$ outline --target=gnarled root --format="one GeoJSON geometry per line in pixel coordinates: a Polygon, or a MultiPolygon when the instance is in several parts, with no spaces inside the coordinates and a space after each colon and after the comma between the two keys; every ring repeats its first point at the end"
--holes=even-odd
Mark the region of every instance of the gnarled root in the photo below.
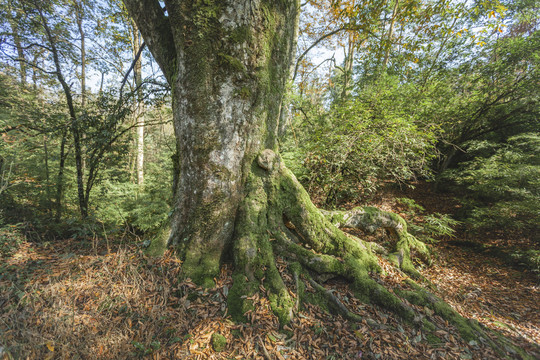
{"type": "Polygon", "coordinates": [[[426,264],[431,264],[431,259],[429,250],[426,245],[408,232],[406,221],[400,216],[394,213],[383,211],[374,207],[359,207],[348,211],[321,211],[334,225],[340,228],[352,228],[361,230],[369,234],[373,233],[379,229],[383,229],[387,231],[394,240],[394,245],[389,258],[394,264],[413,277],[418,278],[420,275],[413,265],[411,252],[426,264]]]}
{"type": "MultiPolygon", "coordinates": [[[[231,246],[235,268],[233,285],[228,294],[229,313],[236,320],[244,320],[244,314],[253,308],[253,302],[258,292],[264,292],[281,324],[288,323],[299,308],[306,282],[319,293],[330,309],[351,320],[359,320],[359,315],[354,313],[354,309],[349,309],[334,295],[320,284],[327,278],[338,276],[348,280],[356,297],[365,302],[371,302],[394,312],[405,320],[414,323],[428,331],[435,331],[435,325],[402,300],[431,309],[435,313],[457,326],[462,336],[468,340],[486,341],[502,354],[512,346],[502,339],[497,345],[491,341],[479,324],[465,320],[446,303],[430,294],[410,280],[408,286],[409,290],[396,288],[393,293],[370,277],[370,273],[380,271],[375,252],[384,252],[380,245],[363,241],[341,231],[338,227],[350,227],[372,232],[381,227],[394,234],[396,241],[390,257],[405,271],[411,274],[417,274],[411,260],[411,250],[429,263],[429,253],[427,247],[408,233],[405,221],[399,216],[373,208],[356,209],[346,212],[331,212],[318,210],[311,201],[307,193],[272,150],[264,150],[253,164],[246,183],[246,195],[240,204],[236,218],[234,235],[231,246]],[[295,289],[289,290],[276,266],[276,255],[287,259],[295,281],[295,289]]],[[[164,251],[168,232],[164,230],[161,235],[155,238],[149,250],[155,254],[164,251]]],[[[185,276],[205,270],[201,268],[191,272],[184,268],[185,276]]]]}
{"type": "MultiPolygon", "coordinates": [[[[385,288],[369,277],[369,273],[380,271],[377,260],[372,250],[373,244],[367,243],[344,233],[331,223],[327,217],[313,205],[307,193],[292,174],[281,162],[280,157],[270,150],[264,150],[253,165],[247,185],[247,194],[239,210],[233,248],[235,267],[234,284],[229,294],[229,309],[231,314],[241,315],[251,308],[250,297],[259,290],[260,283],[264,285],[273,310],[282,322],[288,322],[292,317],[295,304],[276,268],[274,255],[278,254],[292,261],[297,261],[303,268],[318,278],[340,276],[350,281],[357,297],[368,302],[373,302],[394,311],[411,322],[415,318],[413,310],[385,288]]],[[[349,317],[354,317],[353,313],[336,304],[328,294],[324,294],[326,298],[349,317]]]]}

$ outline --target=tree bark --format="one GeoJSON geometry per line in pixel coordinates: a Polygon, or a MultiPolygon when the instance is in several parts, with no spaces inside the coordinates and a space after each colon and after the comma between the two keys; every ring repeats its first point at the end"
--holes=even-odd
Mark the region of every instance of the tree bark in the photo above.
{"type": "Polygon", "coordinates": [[[11,12],[8,16],[8,21],[10,25],[12,31],[12,35],[17,52],[19,68],[19,74],[21,83],[24,87],[27,82],[26,60],[22,45],[21,44],[21,37],[20,37],[18,21],[20,21],[21,16],[18,10],[16,12],[17,14],[15,18],[11,17],[11,12]]]}
{"type": "Polygon", "coordinates": [[[350,84],[352,79],[352,75],[354,60],[354,56],[355,44],[354,35],[350,31],[348,38],[347,49],[347,53],[345,57],[344,70],[343,78],[344,77],[342,93],[341,94],[341,98],[344,99],[350,94],[350,84]]]}
{"type": "Polygon", "coordinates": [[[392,39],[399,5],[399,0],[395,0],[394,8],[393,9],[391,21],[389,30],[388,31],[387,41],[383,62],[382,67],[383,71],[386,71],[387,66],[389,58],[390,51],[392,46],[392,39]]]}
{"type": "Polygon", "coordinates": [[[184,260],[184,271],[191,277],[210,285],[214,276],[218,273],[221,259],[234,234],[238,208],[245,195],[246,182],[257,153],[266,148],[276,150],[278,125],[282,98],[288,78],[295,42],[294,38],[298,4],[293,1],[219,1],[206,6],[197,6],[187,1],[166,1],[168,18],[154,1],[126,1],[128,11],[133,15],[149,47],[172,86],[173,113],[178,152],[175,191],[176,196],[169,243],[177,247],[184,260]],[[158,34],[164,29],[156,25],[170,22],[176,25],[164,34],[158,34]],[[175,46],[164,46],[170,40],[175,46]]]}
{"type": "Polygon", "coordinates": [[[65,154],[66,136],[66,131],[63,131],[62,134],[60,148],[60,158],[57,178],[56,189],[56,199],[55,203],[56,209],[55,219],[58,223],[60,221],[62,214],[62,204],[64,184],[64,173],[66,153],[65,154]]]}
{"type": "MultiPolygon", "coordinates": [[[[73,1],[73,3],[75,10],[76,21],[80,37],[80,41],[81,53],[80,52],[81,60],[81,72],[80,76],[81,90],[81,111],[85,112],[86,103],[87,99],[86,86],[86,48],[85,44],[86,36],[83,26],[84,11],[83,2],[73,1]]],[[[86,168],[86,156],[83,154],[81,154],[81,169],[84,178],[84,172],[86,168]]],[[[81,139],[84,144],[86,137],[86,135],[84,131],[82,130],[81,139]]]]}
{"type": "Polygon", "coordinates": [[[137,134],[136,149],[136,161],[137,183],[141,187],[144,182],[144,134],[145,130],[144,107],[141,85],[142,87],[142,61],[139,53],[141,48],[141,41],[138,26],[132,21],[133,39],[132,50],[135,63],[133,69],[135,81],[135,85],[137,94],[137,100],[135,114],[135,120],[137,124],[136,130],[137,134]]]}

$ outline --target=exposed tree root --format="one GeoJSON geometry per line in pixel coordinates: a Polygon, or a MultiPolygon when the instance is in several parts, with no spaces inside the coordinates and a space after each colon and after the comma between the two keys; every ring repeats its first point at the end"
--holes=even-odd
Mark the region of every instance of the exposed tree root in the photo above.
{"type": "MultiPolygon", "coordinates": [[[[304,269],[320,279],[336,276],[342,277],[350,281],[357,297],[367,302],[374,302],[397,313],[407,321],[414,321],[415,317],[414,311],[401,300],[371,278],[368,273],[380,271],[374,251],[382,251],[379,247],[347,235],[333,225],[327,217],[313,205],[307,193],[292,174],[281,162],[280,157],[270,150],[266,150],[261,153],[253,166],[247,186],[247,195],[239,211],[233,252],[236,269],[235,282],[229,296],[230,313],[241,315],[251,308],[249,297],[259,290],[260,282],[264,284],[273,310],[283,323],[292,319],[295,303],[286,288],[275,266],[274,254],[278,254],[292,261],[297,261],[304,269]]],[[[326,298],[350,317],[354,317],[351,312],[336,304],[333,298],[326,293],[326,298]]],[[[402,258],[408,258],[409,252],[403,251],[402,258]]],[[[401,231],[397,233],[407,242],[401,231]]],[[[313,286],[321,291],[321,286],[313,286]]]]}
{"type": "Polygon", "coordinates": [[[341,315],[345,318],[355,321],[360,321],[362,317],[350,311],[333,293],[322,286],[315,281],[310,277],[308,279],[313,288],[319,292],[324,297],[331,307],[337,314],[341,315]]]}
{"type": "MultiPolygon", "coordinates": [[[[413,304],[427,307],[456,326],[463,337],[468,340],[492,342],[478,323],[468,321],[462,317],[446,303],[430,294],[411,281],[408,285],[412,290],[394,289],[396,295],[370,277],[370,273],[381,271],[375,253],[385,252],[380,245],[363,241],[340,230],[339,227],[356,228],[371,233],[380,228],[386,229],[396,239],[389,258],[405,272],[416,278],[420,277],[412,262],[411,253],[418,255],[425,262],[430,263],[429,251],[426,246],[407,232],[407,224],[398,215],[372,208],[358,208],[347,212],[337,211],[321,211],[314,206],[305,190],[272,150],[262,151],[252,166],[246,185],[246,195],[238,210],[233,241],[231,247],[235,266],[234,283],[228,294],[229,314],[236,320],[243,320],[246,312],[253,309],[256,293],[263,292],[269,300],[271,307],[282,325],[288,323],[299,308],[304,286],[300,275],[307,280],[325,302],[329,308],[349,319],[359,320],[360,316],[354,313],[354,309],[349,309],[334,295],[317,282],[333,277],[341,277],[349,281],[352,290],[357,298],[367,303],[373,303],[392,311],[406,321],[413,323],[427,331],[435,331],[435,325],[405,302],[402,298],[413,304]],[[296,296],[285,284],[276,266],[276,255],[288,259],[296,286],[296,296]]],[[[189,269],[184,262],[183,269],[184,275],[201,284],[207,284],[209,279],[198,279],[192,276],[200,273],[200,269],[189,269]]],[[[166,236],[156,237],[151,247],[152,251],[163,248],[166,236]]],[[[492,343],[493,347],[504,354],[505,347],[492,343]]]]}
{"type": "Polygon", "coordinates": [[[417,239],[407,231],[407,225],[404,219],[397,214],[380,210],[374,207],[364,207],[362,208],[357,208],[347,211],[321,211],[334,225],[340,228],[351,228],[358,229],[370,234],[374,233],[377,229],[383,229],[387,231],[394,240],[394,244],[391,254],[387,257],[397,266],[412,277],[418,278],[420,275],[413,265],[412,258],[414,253],[421,260],[427,264],[431,264],[431,259],[429,250],[425,244],[417,239]]]}

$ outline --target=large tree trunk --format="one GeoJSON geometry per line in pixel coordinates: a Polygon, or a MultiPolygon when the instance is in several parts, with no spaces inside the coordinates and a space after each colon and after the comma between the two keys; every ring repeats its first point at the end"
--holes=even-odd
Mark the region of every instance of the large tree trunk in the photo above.
{"type": "Polygon", "coordinates": [[[184,273],[197,281],[210,285],[218,272],[222,256],[232,241],[238,221],[239,207],[246,195],[246,184],[257,154],[266,148],[276,150],[278,123],[282,97],[289,74],[289,66],[295,46],[294,36],[298,10],[295,1],[282,2],[268,1],[255,2],[243,1],[220,1],[206,7],[197,6],[186,2],[167,2],[167,8],[171,21],[182,31],[172,32],[177,51],[175,68],[170,71],[173,91],[173,112],[178,154],[175,212],[172,218],[170,243],[177,247],[184,261],[184,273]]]}
{"type": "MultiPolygon", "coordinates": [[[[318,273],[331,273],[349,278],[368,293],[377,290],[377,294],[391,308],[407,313],[405,306],[368,277],[368,272],[377,268],[376,259],[365,244],[345,235],[314,207],[305,191],[277,155],[277,137],[281,105],[296,45],[299,5],[298,1],[218,1],[202,6],[189,1],[166,1],[166,13],[154,0],[129,0],[126,4],[173,89],[173,115],[177,141],[175,203],[168,236],[162,238],[162,245],[173,245],[182,259],[184,275],[205,286],[211,286],[225,256],[232,253],[237,272],[235,286],[229,297],[240,313],[246,310],[242,295],[256,292],[264,278],[273,308],[282,320],[290,319],[293,302],[275,267],[274,252],[283,252],[318,273]],[[313,249],[325,255],[314,256],[307,248],[313,249]],[[346,259],[344,263],[333,256],[346,259]]],[[[152,246],[159,247],[156,240],[152,246]]]]}
{"type": "MultiPolygon", "coordinates": [[[[234,318],[241,318],[253,305],[250,299],[259,291],[264,291],[274,312],[283,324],[291,319],[295,303],[284,283],[276,266],[276,255],[287,259],[296,278],[301,274],[332,303],[340,302],[314,280],[337,276],[348,279],[357,297],[385,306],[410,321],[417,321],[414,310],[370,277],[369,272],[380,270],[374,253],[379,247],[341,232],[338,226],[355,226],[368,229],[379,227],[387,228],[397,237],[394,258],[397,265],[412,265],[410,258],[413,249],[424,253],[425,248],[407,233],[402,219],[372,209],[356,210],[349,213],[323,213],[314,206],[305,190],[282,162],[277,152],[277,136],[282,99],[289,76],[292,57],[295,50],[299,2],[294,0],[165,1],[166,12],[157,0],[125,0],[128,10],[138,25],[148,46],[172,87],[173,113],[177,143],[176,168],[174,189],[175,203],[169,231],[152,242],[150,251],[156,253],[171,244],[183,261],[183,275],[205,286],[213,286],[222,261],[231,254],[235,266],[234,283],[228,294],[229,312],[234,318]]],[[[342,304],[334,304],[345,317],[358,318],[342,304]]]]}

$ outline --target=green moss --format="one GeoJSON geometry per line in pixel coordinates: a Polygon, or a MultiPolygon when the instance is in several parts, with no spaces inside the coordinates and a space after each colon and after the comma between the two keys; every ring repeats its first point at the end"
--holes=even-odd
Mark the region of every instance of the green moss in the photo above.
{"type": "Polygon", "coordinates": [[[398,289],[394,289],[395,293],[400,296],[406,299],[411,303],[415,305],[418,305],[423,306],[427,304],[426,299],[419,293],[414,291],[410,291],[398,289]]]}
{"type": "Polygon", "coordinates": [[[330,312],[330,308],[328,307],[328,303],[325,297],[319,292],[312,293],[310,292],[306,292],[302,298],[301,300],[303,303],[307,303],[315,305],[320,307],[323,311],[328,312],[330,312]]]}
{"type": "Polygon", "coordinates": [[[392,311],[408,322],[414,320],[414,313],[404,305],[400,299],[391,293],[385,288],[370,278],[366,276],[357,279],[353,284],[353,290],[357,298],[367,303],[372,302],[392,311]]]}
{"type": "Polygon", "coordinates": [[[446,303],[443,301],[436,301],[432,307],[436,314],[447,320],[456,326],[462,338],[467,341],[478,340],[477,332],[481,332],[480,327],[476,324],[471,323],[464,318],[446,303]]]}
{"type": "Polygon", "coordinates": [[[217,27],[219,15],[221,14],[223,5],[221,1],[217,0],[197,0],[193,8],[196,9],[193,16],[193,22],[197,29],[199,38],[203,38],[207,36],[213,30],[217,27]]]}
{"type": "Polygon", "coordinates": [[[426,339],[429,344],[432,345],[436,346],[442,344],[443,342],[440,338],[431,333],[427,333],[426,335],[426,339]]]}
{"type": "Polygon", "coordinates": [[[251,32],[250,30],[247,26],[243,25],[239,26],[232,30],[229,36],[230,41],[235,44],[241,44],[245,43],[249,41],[251,37],[251,32]]]}
{"type": "Polygon", "coordinates": [[[230,55],[223,53],[218,53],[219,62],[221,66],[227,68],[236,72],[243,72],[245,71],[245,67],[242,61],[230,55]]]}
{"type": "Polygon", "coordinates": [[[167,244],[170,234],[170,225],[167,220],[167,224],[161,227],[155,236],[151,240],[149,247],[145,250],[145,254],[151,257],[162,257],[167,249],[167,244]]]}
{"type": "Polygon", "coordinates": [[[292,319],[292,310],[294,306],[294,303],[289,294],[285,292],[277,293],[269,293],[268,297],[272,311],[278,318],[281,325],[289,324],[292,319]]]}
{"type": "Polygon", "coordinates": [[[406,282],[413,287],[414,291],[395,290],[398,294],[406,299],[413,304],[427,307],[433,310],[435,314],[440,316],[454,325],[458,330],[462,338],[467,341],[474,340],[478,340],[478,334],[483,332],[478,324],[469,321],[456,312],[452,307],[445,302],[439,299],[422,288],[417,284],[410,280],[406,282]]]}
{"type": "Polygon", "coordinates": [[[233,321],[244,322],[246,319],[244,314],[248,311],[255,309],[252,301],[247,299],[249,297],[255,294],[258,290],[258,282],[249,282],[244,274],[237,273],[233,275],[233,285],[229,291],[227,300],[229,313],[233,321]]]}
{"type": "Polygon", "coordinates": [[[203,253],[202,249],[196,248],[192,245],[186,254],[184,263],[182,265],[182,276],[185,278],[189,278],[196,284],[206,288],[215,287],[214,278],[219,274],[220,266],[220,254],[216,254],[215,252],[209,252],[203,253]]]}
{"type": "Polygon", "coordinates": [[[251,88],[244,86],[238,91],[236,95],[241,98],[245,100],[249,99],[251,97],[252,93],[251,88]]]}
{"type": "Polygon", "coordinates": [[[226,347],[227,343],[227,339],[222,335],[218,333],[214,333],[212,336],[212,346],[214,350],[214,351],[219,352],[223,351],[226,347]]]}
{"type": "Polygon", "coordinates": [[[424,331],[428,332],[432,332],[436,330],[436,329],[435,325],[425,318],[423,318],[422,321],[422,327],[424,331]]]}

